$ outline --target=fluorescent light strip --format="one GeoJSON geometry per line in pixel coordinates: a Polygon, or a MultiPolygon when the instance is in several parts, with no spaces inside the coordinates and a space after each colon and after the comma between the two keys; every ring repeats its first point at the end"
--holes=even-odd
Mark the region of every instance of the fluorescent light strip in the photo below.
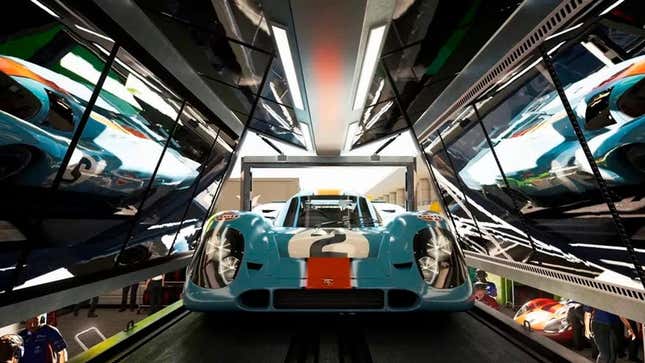
{"type": "MultiPolygon", "coordinates": [[[[573,243],[569,246],[575,247],[594,248],[601,249],[616,250],[627,251],[627,248],[621,246],[603,245],[592,244],[580,243],[573,243]]],[[[634,248],[634,251],[637,252],[641,253],[645,253],[645,249],[634,248]]]]}
{"type": "Polygon", "coordinates": [[[562,31],[556,33],[546,38],[545,40],[549,40],[557,37],[579,28],[584,24],[582,23],[580,23],[576,25],[562,31]]]}
{"type": "Polygon", "coordinates": [[[606,65],[609,66],[613,66],[614,64],[604,53],[603,51],[593,44],[589,42],[581,42],[580,44],[584,47],[597,58],[606,65]]]}
{"type": "Polygon", "coordinates": [[[353,136],[355,135],[358,128],[358,122],[356,122],[348,125],[348,130],[346,134],[345,135],[346,139],[345,140],[344,151],[349,152],[353,143],[353,136]]]}
{"type": "Polygon", "coordinates": [[[602,16],[608,13],[618,6],[624,2],[624,0],[621,0],[617,1],[602,12],[601,11],[600,16],[602,16]]]}
{"type": "Polygon", "coordinates": [[[383,38],[384,38],[386,25],[384,25],[371,29],[369,35],[366,50],[364,55],[357,89],[354,102],[353,109],[356,110],[362,108],[365,102],[371,81],[374,74],[383,38]]]}
{"type": "Polygon", "coordinates": [[[111,42],[114,42],[114,40],[102,34],[96,32],[87,28],[81,26],[77,24],[75,24],[75,27],[80,30],[97,37],[111,42]]]}
{"type": "Polygon", "coordinates": [[[303,110],[304,107],[293,60],[288,38],[287,35],[286,30],[280,27],[272,26],[273,33],[275,38],[280,58],[287,80],[288,85],[295,108],[303,110]]]}
{"type": "Polygon", "coordinates": [[[60,16],[59,16],[52,10],[40,2],[36,0],[31,0],[31,2],[45,11],[54,17],[60,19],[60,16]]]}
{"type": "MultiPolygon", "coordinates": [[[[621,266],[634,269],[635,268],[635,264],[619,261],[610,260],[604,259],[600,259],[601,262],[608,264],[617,266],[621,266]]],[[[645,270],[645,267],[643,266],[640,267],[644,270],[645,270]]]]}

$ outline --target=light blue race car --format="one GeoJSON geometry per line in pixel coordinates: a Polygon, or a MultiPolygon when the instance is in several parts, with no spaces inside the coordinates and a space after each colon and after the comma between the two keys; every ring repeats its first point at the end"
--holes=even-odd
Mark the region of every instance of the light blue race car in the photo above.
{"type": "Polygon", "coordinates": [[[301,193],[288,200],[272,224],[257,213],[229,211],[216,214],[207,223],[189,269],[183,295],[184,306],[195,311],[359,311],[410,311],[419,310],[462,311],[472,307],[471,286],[462,254],[444,218],[440,215],[428,212],[404,212],[383,226],[376,210],[366,198],[358,195],[338,193],[321,195],[301,193]]]}
{"type": "MultiPolygon", "coordinates": [[[[9,180],[14,184],[39,187],[52,182],[65,155],[76,128],[80,121],[92,91],[90,87],[38,65],[14,57],[0,56],[0,159],[0,182],[9,180]]],[[[135,98],[122,100],[104,90],[97,100],[63,176],[63,187],[76,191],[96,194],[109,197],[122,197],[141,192],[152,175],[156,164],[150,160],[161,155],[168,133],[160,127],[154,130],[147,119],[141,116],[143,106],[135,98]]],[[[199,164],[183,156],[175,149],[175,145],[170,145],[156,175],[154,186],[180,189],[189,187],[196,177],[199,164]]]]}

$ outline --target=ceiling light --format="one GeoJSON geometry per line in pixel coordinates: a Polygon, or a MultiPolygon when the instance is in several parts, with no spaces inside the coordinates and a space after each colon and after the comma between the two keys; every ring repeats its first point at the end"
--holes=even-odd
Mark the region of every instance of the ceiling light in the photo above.
{"type": "Polygon", "coordinates": [[[553,34],[545,39],[545,40],[549,40],[555,38],[572,31],[581,27],[584,23],[580,23],[576,25],[559,32],[553,34]]]}
{"type": "Polygon", "coordinates": [[[367,95],[372,78],[373,77],[381,46],[385,33],[386,26],[383,25],[378,27],[371,29],[368,37],[368,41],[363,60],[357,89],[355,97],[353,109],[356,110],[362,108],[366,100],[367,95]]]}
{"type": "Polygon", "coordinates": [[[80,30],[97,37],[111,42],[114,42],[114,40],[104,35],[87,28],[81,26],[77,24],[75,24],[75,27],[80,30]]]}
{"type": "Polygon", "coordinates": [[[608,13],[613,10],[613,9],[617,7],[625,1],[623,0],[619,0],[617,1],[611,5],[606,9],[602,12],[601,11],[600,16],[604,15],[608,13]]]}
{"type": "Polygon", "coordinates": [[[294,105],[298,109],[304,109],[302,98],[296,73],[293,59],[286,30],[278,26],[272,25],[272,29],[275,39],[283,69],[286,76],[288,85],[294,105]]]}
{"type": "Polygon", "coordinates": [[[31,2],[45,11],[54,17],[59,19],[60,17],[52,10],[40,2],[36,0],[31,0],[31,2]]]}

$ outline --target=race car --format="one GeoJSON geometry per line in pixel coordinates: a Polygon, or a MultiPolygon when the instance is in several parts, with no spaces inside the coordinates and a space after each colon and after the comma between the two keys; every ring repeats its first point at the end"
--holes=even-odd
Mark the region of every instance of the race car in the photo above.
{"type": "Polygon", "coordinates": [[[561,343],[565,343],[573,339],[573,331],[567,320],[568,305],[549,298],[538,298],[529,301],[522,306],[515,314],[514,319],[516,322],[540,333],[549,338],[561,343]]]}
{"type": "Polygon", "coordinates": [[[348,193],[325,194],[299,193],[288,200],[278,214],[273,224],[258,214],[250,212],[230,211],[219,212],[208,220],[188,271],[183,294],[184,306],[193,311],[402,311],[425,310],[462,311],[470,308],[472,291],[463,256],[444,217],[430,212],[404,212],[382,226],[374,207],[364,196],[348,193]]]}
{"type": "MultiPolygon", "coordinates": [[[[75,130],[80,121],[92,92],[87,86],[59,73],[15,57],[0,56],[0,87],[3,93],[0,102],[0,181],[10,180],[15,184],[27,186],[43,186],[52,182],[64,157],[75,130]]],[[[124,101],[117,102],[115,97],[108,102],[107,97],[100,96],[96,102],[63,176],[62,188],[73,187],[74,191],[91,193],[109,197],[123,197],[142,191],[154,172],[155,164],[150,162],[150,156],[160,156],[168,135],[159,134],[163,129],[153,130],[148,126],[149,122],[138,114],[142,111],[124,101]]],[[[183,156],[170,145],[154,179],[154,186],[177,189],[186,188],[195,180],[199,164],[183,156]]],[[[137,103],[134,97],[130,102],[137,103]]]]}
{"type": "MultiPolygon", "coordinates": [[[[491,138],[511,188],[508,192],[518,200],[529,201],[538,206],[558,205],[583,199],[582,195],[595,192],[597,188],[591,169],[556,92],[552,91],[532,101],[509,123],[509,127],[502,133],[491,138]]],[[[611,187],[638,186],[645,182],[645,110],[644,106],[645,82],[645,57],[638,57],[611,66],[607,66],[579,81],[567,86],[566,92],[602,177],[611,187]]],[[[488,192],[495,188],[506,189],[505,181],[499,173],[493,156],[489,148],[484,148],[458,173],[470,189],[488,192]]]]}
{"type": "Polygon", "coordinates": [[[383,220],[385,224],[395,217],[399,214],[405,212],[405,208],[402,207],[396,204],[388,203],[380,201],[372,201],[373,205],[379,215],[383,220]]]}

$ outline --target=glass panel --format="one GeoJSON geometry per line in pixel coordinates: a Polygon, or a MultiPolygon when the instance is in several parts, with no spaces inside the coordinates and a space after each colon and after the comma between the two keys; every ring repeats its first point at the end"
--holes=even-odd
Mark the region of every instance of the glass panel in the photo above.
{"type": "MultiPolygon", "coordinates": [[[[185,105],[179,119],[178,124],[172,135],[168,149],[164,153],[153,184],[141,209],[138,221],[131,238],[125,250],[120,256],[119,261],[121,265],[130,265],[165,256],[169,254],[182,219],[195,190],[201,174],[204,170],[203,164],[209,159],[209,154],[217,137],[218,129],[213,125],[198,111],[190,105],[185,105]]],[[[186,233],[192,224],[183,223],[182,228],[182,233],[186,233]]]]}
{"type": "Polygon", "coordinates": [[[289,107],[269,101],[264,99],[260,99],[257,105],[253,116],[249,122],[248,127],[294,145],[304,148],[307,146],[305,141],[294,111],[289,107]]]}
{"type": "Polygon", "coordinates": [[[372,106],[378,103],[380,103],[393,98],[394,94],[392,87],[387,77],[384,69],[382,65],[380,65],[376,68],[372,83],[367,94],[366,107],[372,106]]]}
{"type": "MultiPolygon", "coordinates": [[[[220,97],[227,97],[230,91],[225,85],[240,88],[247,92],[257,93],[263,75],[272,59],[270,55],[250,48],[229,40],[229,31],[217,26],[228,22],[228,18],[222,23],[213,23],[214,15],[206,20],[209,25],[197,26],[189,20],[184,21],[170,13],[157,11],[149,1],[139,1],[153,7],[145,7],[146,13],[161,30],[199,75],[214,81],[209,83],[220,97]]],[[[184,7],[183,2],[175,5],[172,11],[176,13],[186,12],[188,17],[197,17],[196,11],[203,10],[204,14],[198,14],[202,17],[209,13],[213,13],[212,9],[201,9],[211,7],[211,2],[199,2],[201,7],[194,8],[188,3],[184,7]]],[[[230,11],[230,3],[217,1],[215,6],[226,8],[230,11]]]]}
{"type": "Polygon", "coordinates": [[[293,109],[293,102],[290,94],[289,93],[288,85],[281,62],[278,58],[274,58],[271,68],[268,73],[266,83],[261,95],[263,97],[270,100],[287,106],[293,109]]]}
{"type": "Polygon", "coordinates": [[[391,100],[366,108],[364,111],[355,136],[352,148],[358,147],[368,143],[393,134],[406,128],[408,125],[395,100],[391,100]]]}
{"type": "Polygon", "coordinates": [[[411,123],[416,122],[421,115],[445,89],[445,88],[499,28],[521,2],[514,0],[502,0],[491,2],[476,0],[461,1],[458,7],[449,2],[416,1],[412,2],[398,1],[394,12],[393,19],[384,48],[383,61],[392,77],[399,95],[399,103],[406,112],[411,123]]]}
{"type": "Polygon", "coordinates": [[[441,149],[437,149],[433,154],[428,154],[427,156],[431,163],[433,169],[433,173],[436,178],[447,209],[456,225],[456,232],[459,237],[462,249],[485,254],[489,254],[489,244],[481,235],[479,229],[470,212],[468,202],[464,199],[464,195],[461,190],[445,152],[441,149]]]}
{"type": "MultiPolygon", "coordinates": [[[[6,289],[20,272],[15,269],[18,256],[26,256],[28,246],[47,244],[47,240],[40,230],[40,216],[60,209],[58,202],[49,190],[68,148],[72,136],[79,123],[105,64],[101,49],[88,41],[101,37],[105,47],[111,48],[111,42],[97,29],[84,20],[82,29],[78,27],[68,28],[65,24],[74,22],[81,18],[67,12],[57,5],[36,4],[27,0],[12,4],[11,9],[0,13],[0,114],[0,215],[0,239],[2,246],[0,253],[0,291],[6,289]]],[[[50,271],[49,262],[36,268],[45,272],[50,271]]]]}
{"type": "MultiPolygon", "coordinates": [[[[544,261],[556,268],[585,274],[598,270],[586,267],[592,263],[622,274],[630,275],[626,269],[606,263],[606,254],[598,254],[599,249],[586,246],[614,245],[618,239],[612,220],[606,217],[606,207],[572,128],[568,117],[550,79],[541,63],[532,67],[481,107],[480,112],[485,115],[482,120],[488,132],[509,185],[505,184],[500,173],[495,172],[495,163],[490,150],[482,150],[464,167],[463,174],[468,175],[472,183],[480,185],[482,189],[507,194],[525,217],[537,249],[543,255],[556,257],[561,256],[574,263],[577,267],[572,267],[568,260],[563,264],[557,259],[544,261]]],[[[588,51],[581,45],[574,45],[564,54],[557,56],[556,68],[562,76],[567,94],[573,99],[572,106],[579,111],[579,105],[587,91],[600,83],[600,78],[587,77],[587,73],[603,65],[594,57],[587,58],[588,51]]],[[[624,261],[624,252],[609,250],[608,254],[619,253],[614,257],[624,261]]]]}
{"type": "Polygon", "coordinates": [[[479,124],[474,121],[473,113],[455,122],[444,133],[444,139],[455,138],[455,132],[459,134],[458,138],[452,142],[446,141],[449,155],[460,180],[463,190],[469,199],[470,210],[477,220],[480,232],[488,241],[488,250],[489,254],[504,258],[525,262],[535,259],[530,241],[526,233],[518,229],[519,222],[518,218],[514,213],[514,208],[511,199],[497,187],[492,188],[482,185],[478,181],[483,173],[489,173],[495,175],[500,175],[499,169],[495,163],[486,163],[490,169],[474,171],[467,167],[470,161],[485,155],[492,157],[483,131],[479,124]],[[476,173],[478,176],[473,176],[469,173],[476,173]]]}
{"type": "Polygon", "coordinates": [[[217,34],[221,36],[225,36],[248,44],[252,44],[269,52],[273,50],[271,41],[267,42],[268,30],[260,2],[255,0],[241,2],[232,0],[209,1],[197,0],[184,1],[166,0],[136,0],[137,4],[149,13],[168,17],[177,22],[217,34]]]}
{"type": "MultiPolygon", "coordinates": [[[[171,253],[184,253],[191,252],[195,249],[200,237],[203,225],[207,218],[208,213],[231,160],[231,156],[233,151],[236,146],[230,138],[221,131],[217,140],[213,147],[209,160],[205,164],[204,171],[198,183],[195,184],[194,197],[188,208],[180,230],[175,239],[171,253]]],[[[215,210],[211,213],[214,215],[217,211],[215,210]]]]}
{"type": "MultiPolygon", "coordinates": [[[[642,56],[645,37],[642,30],[645,25],[645,2],[629,0],[623,2],[605,16],[605,21],[599,31],[604,31],[614,44],[609,47],[603,38],[591,33],[580,48],[566,50],[556,56],[558,75],[566,86],[569,100],[576,112],[578,120],[602,176],[607,183],[641,266],[645,265],[645,199],[643,193],[645,182],[645,56],[642,56]],[[586,67],[583,74],[576,66],[583,63],[597,64],[596,68],[586,67]],[[573,55],[579,60],[576,64],[568,64],[573,55]]],[[[609,243],[599,242],[592,246],[603,262],[631,277],[635,274],[633,262],[625,258],[625,247],[616,239],[609,243]]],[[[609,222],[610,218],[607,207],[593,211],[597,219],[609,222]]]]}
{"type": "MultiPolygon", "coordinates": [[[[139,64],[125,50],[120,49],[94,107],[64,175],[57,194],[57,213],[49,213],[38,226],[42,241],[29,255],[20,283],[36,284],[113,268],[115,258],[125,242],[131,226],[131,217],[136,214],[166,142],[174,127],[180,102],[166,91],[164,86],[153,77],[152,73],[139,64]]],[[[161,169],[159,176],[152,185],[153,190],[182,183],[183,169],[179,172],[161,169]]],[[[172,150],[179,149],[179,145],[174,145],[172,150]]]]}

